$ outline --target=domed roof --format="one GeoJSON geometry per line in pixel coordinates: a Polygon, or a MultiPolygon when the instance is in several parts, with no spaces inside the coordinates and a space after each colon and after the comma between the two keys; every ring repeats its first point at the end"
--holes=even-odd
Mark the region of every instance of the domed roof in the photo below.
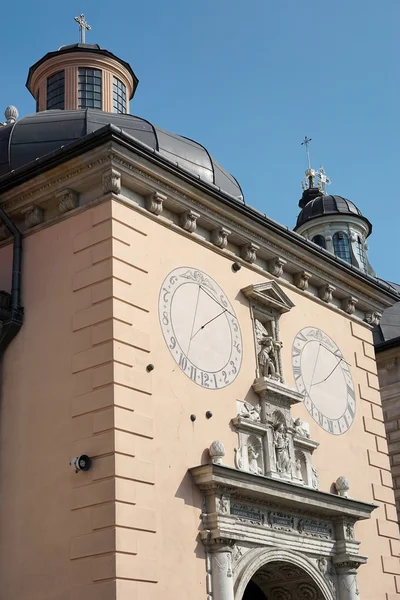
{"type": "Polygon", "coordinates": [[[243,193],[236,179],[214,160],[203,146],[187,138],[169,132],[154,126],[144,119],[130,115],[107,113],[98,110],[87,109],[83,110],[51,110],[41,112],[22,118],[13,125],[0,127],[0,178],[14,170],[75,141],[109,124],[118,127],[141,143],[145,144],[174,165],[207,183],[215,186],[244,204],[243,193]]]}
{"type": "MultiPolygon", "coordinates": [[[[298,216],[295,228],[294,227],[295,232],[299,227],[307,222],[320,217],[331,215],[355,216],[361,218],[367,225],[370,233],[372,229],[371,223],[362,215],[361,211],[357,208],[353,202],[341,196],[335,195],[324,195],[319,194],[315,197],[312,197],[308,202],[300,201],[300,206],[304,206],[298,216]]],[[[307,190],[305,191],[309,192],[312,190],[307,190]]]]}

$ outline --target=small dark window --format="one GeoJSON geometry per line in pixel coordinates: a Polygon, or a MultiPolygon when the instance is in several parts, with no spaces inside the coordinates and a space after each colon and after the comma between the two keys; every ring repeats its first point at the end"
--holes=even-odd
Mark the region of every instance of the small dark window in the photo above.
{"type": "Polygon", "coordinates": [[[326,244],[325,239],[322,235],[317,235],[312,238],[312,242],[313,242],[318,245],[322,248],[326,248],[326,244]]]}
{"type": "Polygon", "coordinates": [[[102,71],[98,69],[88,68],[78,68],[78,108],[83,109],[87,108],[102,109],[102,71]]]}
{"type": "Polygon", "coordinates": [[[351,264],[351,257],[349,239],[345,232],[338,232],[334,234],[333,238],[334,252],[336,256],[342,259],[351,264]]]}
{"type": "Polygon", "coordinates": [[[47,79],[47,110],[56,109],[64,109],[65,87],[65,79],[64,70],[56,73],[47,79]]]}
{"type": "Polygon", "coordinates": [[[113,80],[113,112],[118,113],[126,114],[127,105],[126,100],[126,86],[118,79],[114,77],[113,80]]]}
{"type": "Polygon", "coordinates": [[[364,245],[363,241],[359,235],[357,238],[357,249],[360,261],[361,268],[366,272],[367,272],[367,265],[365,253],[364,245]]]}

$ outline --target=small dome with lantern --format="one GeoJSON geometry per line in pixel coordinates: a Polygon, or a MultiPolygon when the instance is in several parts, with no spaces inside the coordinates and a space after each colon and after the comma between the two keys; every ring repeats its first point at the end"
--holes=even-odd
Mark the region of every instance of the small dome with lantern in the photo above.
{"type": "Polygon", "coordinates": [[[327,194],[327,187],[331,182],[322,166],[316,172],[311,166],[308,146],[311,139],[306,137],[302,144],[306,146],[308,165],[306,172],[306,179],[303,185],[303,193],[299,203],[300,210],[294,230],[323,249],[364,272],[371,275],[375,274],[368,260],[366,239],[372,231],[372,224],[361,212],[353,202],[341,196],[327,194]]]}

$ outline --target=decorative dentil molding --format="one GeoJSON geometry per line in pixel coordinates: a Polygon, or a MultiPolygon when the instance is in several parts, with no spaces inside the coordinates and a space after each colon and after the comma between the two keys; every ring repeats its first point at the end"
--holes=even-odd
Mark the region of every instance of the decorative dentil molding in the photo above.
{"type": "Polygon", "coordinates": [[[350,296],[342,300],[342,308],[347,314],[352,315],[354,314],[356,307],[357,302],[358,304],[358,299],[353,296],[350,296]]]}
{"type": "Polygon", "coordinates": [[[268,261],[267,265],[268,267],[268,271],[273,275],[277,277],[281,277],[283,273],[284,267],[287,263],[288,262],[284,259],[280,257],[276,257],[268,261]]]}
{"type": "Polygon", "coordinates": [[[103,191],[104,193],[108,193],[112,192],[118,195],[121,191],[121,173],[115,169],[111,168],[111,169],[105,172],[102,177],[103,191]]]}
{"type": "Polygon", "coordinates": [[[79,195],[75,190],[71,189],[65,189],[55,195],[58,200],[59,204],[59,212],[64,213],[74,209],[78,206],[79,202],[79,195]]]}
{"type": "Polygon", "coordinates": [[[228,241],[228,236],[230,235],[231,231],[223,226],[219,226],[212,231],[211,236],[211,240],[213,244],[222,249],[226,248],[228,241]]]}
{"type": "Polygon", "coordinates": [[[255,262],[257,256],[257,252],[260,248],[258,245],[252,242],[248,242],[241,246],[241,256],[246,262],[253,263],[255,262]]]}
{"type": "Polygon", "coordinates": [[[146,197],[145,201],[147,210],[152,213],[156,215],[160,215],[163,210],[163,203],[167,200],[167,196],[157,191],[154,191],[146,197]]]}
{"type": "Polygon", "coordinates": [[[332,302],[333,292],[337,289],[332,285],[328,283],[327,283],[322,286],[318,289],[319,298],[325,302],[328,303],[332,302]]]}
{"type": "Polygon", "coordinates": [[[311,280],[312,274],[304,270],[301,271],[296,273],[295,272],[293,279],[295,286],[304,291],[308,289],[309,283],[310,278],[311,280]]]}
{"type": "Polygon", "coordinates": [[[200,216],[200,214],[190,209],[183,212],[180,216],[180,224],[183,229],[191,233],[195,232],[197,225],[197,220],[200,216]]]}

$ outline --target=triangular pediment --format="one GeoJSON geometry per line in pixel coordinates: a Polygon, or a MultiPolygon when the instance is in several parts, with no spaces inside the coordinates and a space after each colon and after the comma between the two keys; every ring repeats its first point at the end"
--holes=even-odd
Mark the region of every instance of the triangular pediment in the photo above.
{"type": "Polygon", "coordinates": [[[259,304],[276,310],[280,313],[288,312],[292,308],[294,307],[294,304],[278,284],[274,280],[257,284],[253,284],[241,290],[246,297],[259,304]]]}

